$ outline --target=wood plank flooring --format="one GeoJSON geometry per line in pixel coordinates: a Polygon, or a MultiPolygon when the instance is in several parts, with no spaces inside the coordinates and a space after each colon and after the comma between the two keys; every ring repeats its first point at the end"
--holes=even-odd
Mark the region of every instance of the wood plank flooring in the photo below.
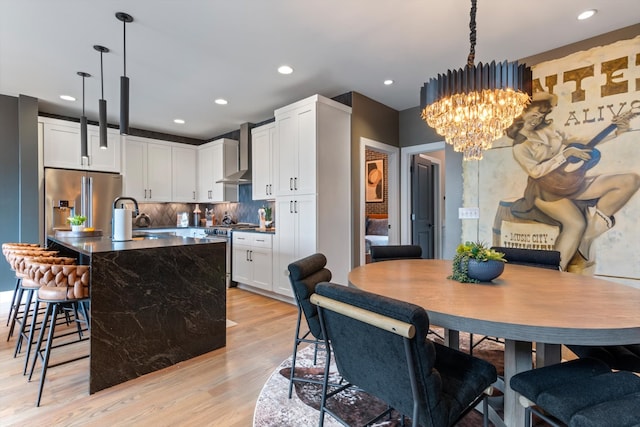
{"type": "Polygon", "coordinates": [[[0,426],[192,426],[251,427],[255,402],[267,378],[280,363],[290,355],[295,328],[296,310],[295,306],[231,287],[227,294],[227,318],[239,324],[227,329],[227,343],[226,347],[91,395],[88,394],[88,359],[51,369],[47,374],[40,408],[35,407],[39,376],[39,369],[30,383],[22,374],[25,352],[13,359],[15,337],[6,342],[8,329],[5,325],[8,304],[0,305],[0,426]]]}

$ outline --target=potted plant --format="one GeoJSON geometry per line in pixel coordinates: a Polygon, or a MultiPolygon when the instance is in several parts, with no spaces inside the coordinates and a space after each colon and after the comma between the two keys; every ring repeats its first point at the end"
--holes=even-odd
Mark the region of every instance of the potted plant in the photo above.
{"type": "Polygon", "coordinates": [[[75,215],[70,217],[69,218],[68,216],[67,221],[71,226],[72,231],[82,231],[84,227],[83,226],[86,220],[86,216],[80,215],[75,215]]]}
{"type": "Polygon", "coordinates": [[[272,208],[267,206],[264,206],[265,214],[265,224],[266,228],[270,228],[271,227],[273,222],[272,219],[272,208]]]}
{"type": "Polygon", "coordinates": [[[453,262],[453,274],[447,278],[456,280],[463,283],[476,283],[490,281],[497,277],[503,272],[506,259],[504,259],[504,253],[496,251],[487,247],[483,242],[466,242],[458,246],[453,262]]]}

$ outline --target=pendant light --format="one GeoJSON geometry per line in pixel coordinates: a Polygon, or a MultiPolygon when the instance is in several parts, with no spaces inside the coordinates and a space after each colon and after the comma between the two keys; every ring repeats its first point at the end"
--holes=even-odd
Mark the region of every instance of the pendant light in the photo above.
{"type": "Polygon", "coordinates": [[[82,77],[82,115],[80,119],[81,147],[81,158],[88,158],[88,141],[87,122],[87,118],[85,114],[85,77],[91,77],[90,73],[82,72],[77,72],[78,75],[82,77]]]}
{"type": "Polygon", "coordinates": [[[431,79],[421,88],[420,105],[422,118],[441,135],[445,136],[446,142],[453,145],[455,151],[462,152],[464,160],[482,160],[482,153],[491,147],[493,141],[503,135],[506,128],[511,125],[515,117],[519,116],[529,101],[532,77],[531,69],[523,64],[519,65],[517,61],[474,65],[476,37],[476,20],[477,0],[471,0],[470,25],[470,41],[471,45],[466,67],[458,70],[450,70],[431,79]]]}
{"type": "Polygon", "coordinates": [[[99,101],[99,147],[102,149],[108,149],[107,136],[107,103],[104,97],[103,63],[103,53],[108,53],[109,49],[103,46],[97,45],[93,45],[94,49],[100,52],[100,73],[101,79],[101,98],[99,101]]]}
{"type": "Polygon", "coordinates": [[[123,44],[124,48],[123,52],[124,64],[124,72],[120,80],[121,85],[120,88],[120,134],[125,135],[129,134],[129,79],[126,75],[126,24],[132,22],[133,22],[133,17],[127,13],[121,12],[117,12],[115,17],[123,23],[123,44]]]}

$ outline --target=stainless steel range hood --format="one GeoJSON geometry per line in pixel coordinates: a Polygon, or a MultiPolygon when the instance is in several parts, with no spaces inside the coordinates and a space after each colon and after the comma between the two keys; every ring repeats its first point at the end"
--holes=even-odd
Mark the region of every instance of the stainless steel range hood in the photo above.
{"type": "Polygon", "coordinates": [[[218,183],[233,184],[246,184],[252,182],[251,161],[251,128],[254,126],[250,123],[245,123],[240,126],[239,149],[239,170],[216,182],[218,183]]]}

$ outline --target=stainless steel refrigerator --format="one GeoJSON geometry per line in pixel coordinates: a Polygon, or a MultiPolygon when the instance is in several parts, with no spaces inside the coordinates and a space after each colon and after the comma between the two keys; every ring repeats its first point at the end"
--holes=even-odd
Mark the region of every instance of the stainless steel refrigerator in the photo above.
{"type": "Polygon", "coordinates": [[[122,194],[122,175],[116,173],[94,172],[46,168],[44,184],[45,204],[45,242],[47,235],[54,235],[56,229],[70,229],[69,225],[66,221],[69,216],[76,215],[83,215],[87,217],[86,226],[93,227],[97,230],[102,230],[104,236],[111,236],[111,228],[113,201],[122,194]]]}

